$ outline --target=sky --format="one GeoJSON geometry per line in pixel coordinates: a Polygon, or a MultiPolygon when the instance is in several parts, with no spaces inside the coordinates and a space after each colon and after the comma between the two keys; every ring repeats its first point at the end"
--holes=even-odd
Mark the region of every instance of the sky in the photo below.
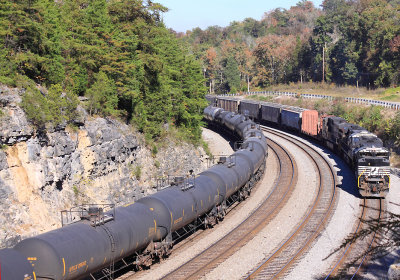
{"type": "MultiPolygon", "coordinates": [[[[262,0],[154,0],[153,2],[159,3],[170,9],[167,13],[164,13],[163,18],[164,22],[168,28],[171,28],[178,32],[184,32],[199,26],[203,30],[210,26],[217,25],[223,27],[227,26],[234,21],[241,21],[249,17],[259,20],[262,18],[263,14],[276,8],[283,8],[288,9],[292,6],[294,6],[301,0],[282,0],[278,1],[262,0]]],[[[312,0],[315,6],[320,8],[323,0],[312,0]]]]}

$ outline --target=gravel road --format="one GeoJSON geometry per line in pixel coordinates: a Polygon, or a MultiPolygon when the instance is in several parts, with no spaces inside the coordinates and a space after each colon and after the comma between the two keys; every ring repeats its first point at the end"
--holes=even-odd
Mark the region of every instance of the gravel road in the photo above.
{"type": "Polygon", "coordinates": [[[215,156],[220,155],[230,155],[234,152],[228,141],[217,133],[209,129],[203,127],[202,132],[202,136],[203,140],[207,143],[211,153],[215,156]]]}

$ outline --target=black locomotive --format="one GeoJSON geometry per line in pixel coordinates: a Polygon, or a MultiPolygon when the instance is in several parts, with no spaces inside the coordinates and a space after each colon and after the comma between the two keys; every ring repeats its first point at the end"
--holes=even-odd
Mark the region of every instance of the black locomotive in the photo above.
{"type": "Polygon", "coordinates": [[[330,116],[322,119],[322,129],[319,137],[324,141],[325,145],[335,151],[338,151],[342,157],[354,170],[360,194],[364,197],[385,197],[389,191],[390,181],[390,152],[383,146],[383,142],[375,135],[369,132],[365,129],[355,124],[348,123],[342,118],[330,116]]]}
{"type": "Polygon", "coordinates": [[[218,164],[194,177],[183,178],[178,176],[168,187],[128,205],[103,212],[103,208],[92,205],[81,208],[79,221],[67,225],[61,228],[21,241],[12,249],[0,250],[0,268],[2,280],[57,279],[55,280],[82,279],[106,268],[111,274],[118,261],[128,264],[135,264],[138,268],[150,266],[154,260],[166,257],[171,253],[174,233],[186,227],[200,223],[207,227],[216,223],[224,217],[227,200],[231,197],[245,198],[249,194],[254,182],[260,178],[265,166],[265,161],[268,153],[266,139],[256,124],[241,115],[224,111],[220,108],[210,107],[205,109],[205,117],[211,122],[215,122],[238,134],[243,140],[242,147],[229,157],[221,159],[218,164]]]}
{"type": "Polygon", "coordinates": [[[379,138],[358,125],[352,124],[341,118],[333,116],[320,116],[317,111],[267,102],[254,101],[222,96],[207,96],[206,98],[210,103],[229,111],[245,113],[250,117],[259,122],[265,123],[287,129],[313,138],[324,143],[324,145],[336,152],[353,168],[357,181],[360,194],[364,197],[385,197],[389,191],[390,183],[390,153],[379,138]]]}

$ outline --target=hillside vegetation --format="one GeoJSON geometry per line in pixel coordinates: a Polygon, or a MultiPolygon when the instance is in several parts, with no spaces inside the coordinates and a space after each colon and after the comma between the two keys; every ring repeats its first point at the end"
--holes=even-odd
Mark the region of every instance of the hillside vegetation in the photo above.
{"type": "Polygon", "coordinates": [[[326,82],[341,85],[363,86],[369,89],[383,87],[398,86],[400,78],[400,1],[393,0],[325,0],[322,5],[322,10],[313,6],[312,2],[303,0],[288,10],[280,8],[267,12],[261,20],[248,18],[241,22],[233,22],[227,27],[212,26],[204,30],[197,28],[184,34],[177,34],[191,44],[194,54],[201,60],[209,91],[213,93],[221,93],[262,89],[279,84],[311,82],[326,82]]]}
{"type": "Polygon", "coordinates": [[[379,93],[382,87],[393,88],[376,97],[387,100],[398,101],[400,70],[400,0],[325,0],[321,9],[314,6],[312,2],[303,0],[288,10],[279,8],[266,12],[261,20],[248,18],[241,22],[233,22],[227,27],[212,26],[204,30],[196,28],[183,34],[168,30],[162,21],[162,15],[168,8],[148,0],[0,0],[0,83],[26,89],[22,105],[30,120],[40,129],[72,122],[76,115],[76,108],[80,103],[77,97],[84,97],[86,108],[90,115],[116,116],[136,125],[149,142],[164,136],[166,131],[177,131],[183,138],[198,141],[200,137],[201,113],[205,104],[204,95],[208,90],[211,94],[284,87],[294,85],[301,88],[318,84],[355,88],[363,87],[379,93]]]}
{"type": "Polygon", "coordinates": [[[69,0],[65,1],[45,0],[0,0],[0,82],[12,86],[16,86],[27,89],[22,104],[29,117],[39,128],[49,124],[54,126],[70,121],[78,104],[77,97],[84,96],[88,97],[87,108],[90,114],[106,116],[118,116],[134,122],[140,130],[146,134],[147,140],[159,137],[166,126],[174,125],[182,130],[189,138],[196,140],[200,138],[201,110],[205,104],[204,97],[206,90],[200,65],[188,51],[186,46],[165,27],[161,20],[161,14],[168,9],[152,1],[128,0],[69,0]],[[49,92],[37,90],[37,83],[49,88],[49,92]]]}

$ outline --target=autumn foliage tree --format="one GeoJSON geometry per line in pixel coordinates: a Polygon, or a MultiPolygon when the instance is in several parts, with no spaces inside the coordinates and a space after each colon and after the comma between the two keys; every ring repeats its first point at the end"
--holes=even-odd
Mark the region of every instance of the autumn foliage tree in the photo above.
{"type": "Polygon", "coordinates": [[[206,52],[205,57],[205,64],[206,66],[205,71],[209,80],[209,92],[214,94],[215,90],[215,80],[218,75],[219,64],[217,59],[218,57],[216,49],[214,47],[210,47],[206,52]]]}
{"type": "Polygon", "coordinates": [[[327,81],[342,85],[357,85],[371,87],[398,85],[400,77],[400,55],[399,51],[400,39],[400,3],[395,0],[324,0],[321,9],[315,7],[312,2],[303,0],[289,9],[278,8],[264,14],[261,20],[247,18],[241,22],[233,22],[225,28],[213,26],[204,30],[197,28],[183,36],[183,40],[189,42],[196,56],[203,59],[205,65],[209,65],[210,57],[214,63],[212,72],[206,77],[210,92],[226,93],[231,90],[224,75],[228,57],[233,56],[239,68],[241,80],[240,89],[250,89],[264,88],[277,83],[312,81],[316,82],[327,81]]]}
{"type": "Polygon", "coordinates": [[[228,27],[224,28],[214,26],[203,30],[197,28],[187,33],[182,39],[190,43],[197,57],[202,58],[206,69],[206,76],[209,92],[225,93],[234,90],[249,90],[259,87],[266,87],[272,84],[291,81],[299,77],[299,66],[300,50],[305,50],[313,29],[315,20],[322,12],[314,7],[312,2],[302,1],[289,10],[281,9],[276,9],[265,14],[261,20],[247,18],[242,22],[232,22],[228,27]],[[239,87],[231,87],[227,73],[232,73],[232,65],[237,65],[240,79],[239,87]],[[202,51],[204,55],[199,55],[202,51]]]}

